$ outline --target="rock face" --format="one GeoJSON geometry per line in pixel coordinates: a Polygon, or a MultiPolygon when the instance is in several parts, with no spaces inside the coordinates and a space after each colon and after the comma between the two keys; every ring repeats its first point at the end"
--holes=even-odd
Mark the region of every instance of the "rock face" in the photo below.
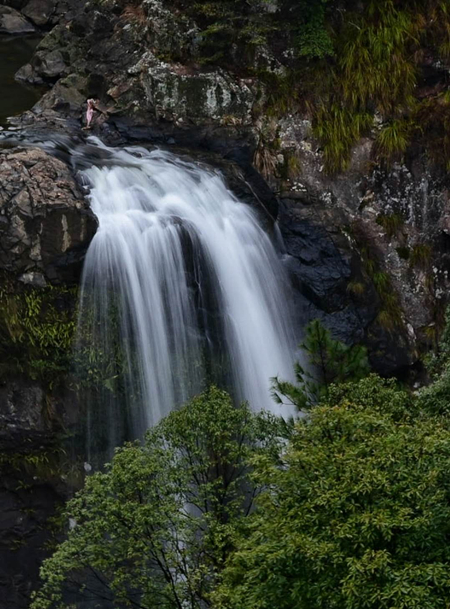
{"type": "MultiPolygon", "coordinates": [[[[198,63],[199,27],[184,13],[165,0],[144,0],[134,5],[115,0],[87,3],[70,0],[67,13],[41,41],[29,65],[20,71],[20,77],[29,82],[57,82],[24,120],[23,124],[49,123],[53,129],[59,113],[82,123],[86,97],[98,98],[93,130],[107,142],[120,144],[143,140],[207,149],[237,162],[246,176],[258,169],[281,200],[278,222],[290,256],[289,265],[299,293],[299,317],[320,317],[345,341],[363,340],[370,347],[372,363],[381,373],[392,373],[413,364],[435,339],[445,305],[448,282],[448,234],[449,226],[448,179],[422,160],[420,149],[413,151],[401,164],[388,166],[374,160],[373,147],[378,128],[355,148],[350,169],[339,176],[326,176],[322,151],[313,136],[309,117],[299,112],[274,120],[261,115],[261,102],[268,93],[256,77],[241,78],[238,73],[198,63]],[[309,302],[305,314],[304,298],[309,302]]],[[[263,46],[255,51],[255,68],[278,72],[284,68],[263,46]]],[[[272,218],[277,216],[277,206],[270,202],[272,218]]]]}
{"type": "Polygon", "coordinates": [[[13,379],[0,381],[0,451],[12,452],[25,448],[29,451],[44,446],[53,445],[58,431],[62,431],[73,422],[73,416],[77,409],[75,392],[69,389],[67,383],[62,383],[59,391],[51,393],[46,390],[42,383],[30,379],[25,376],[21,376],[13,379]]]}
{"type": "Polygon", "coordinates": [[[41,384],[26,377],[0,381],[0,590],[0,609],[24,609],[29,607],[31,591],[36,587],[40,565],[47,554],[46,545],[52,536],[49,519],[68,497],[68,487],[62,475],[60,461],[62,454],[58,446],[58,433],[71,410],[74,411],[74,394],[63,390],[59,395],[50,395],[41,384]]]}
{"type": "Polygon", "coordinates": [[[414,363],[419,355],[432,345],[445,310],[449,288],[450,259],[449,254],[448,219],[450,211],[449,180],[447,175],[425,160],[422,154],[412,152],[402,163],[376,164],[372,161],[373,140],[369,138],[360,142],[353,152],[353,159],[347,172],[336,176],[327,176],[323,170],[323,160],[319,145],[312,135],[311,124],[300,117],[293,116],[280,124],[280,163],[285,166],[289,158],[297,160],[293,169],[278,182],[286,210],[279,219],[287,241],[287,248],[297,261],[296,272],[300,279],[300,290],[330,318],[325,322],[344,335],[347,322],[335,325],[336,315],[348,317],[353,310],[359,320],[359,332],[371,349],[373,365],[380,371],[388,374],[414,363]]]}
{"type": "Polygon", "coordinates": [[[98,225],[93,214],[87,206],[79,189],[63,162],[38,149],[11,152],[5,151],[0,152],[0,173],[2,177],[0,185],[0,268],[19,275],[23,281],[42,284],[47,280],[54,281],[77,281],[81,262],[98,225]]]}
{"type": "Polygon", "coordinates": [[[29,606],[30,591],[37,585],[39,567],[48,552],[45,547],[51,536],[48,520],[67,497],[68,487],[62,476],[60,461],[62,435],[74,421],[79,411],[77,399],[62,361],[55,358],[54,348],[44,342],[58,331],[58,324],[64,320],[66,331],[72,331],[75,306],[76,290],[56,284],[77,284],[84,254],[98,226],[66,164],[41,150],[15,148],[0,150],[0,265],[3,295],[1,316],[2,351],[0,365],[0,582],[0,609],[24,609],[29,606]],[[32,319],[49,333],[43,343],[33,345],[33,338],[21,338],[21,334],[29,332],[26,321],[15,317],[15,307],[27,302],[28,297],[38,308],[32,319]],[[52,383],[39,367],[40,360],[53,375],[52,383]],[[39,295],[48,284],[53,284],[44,291],[52,298],[39,301],[39,295]],[[32,359],[36,365],[34,371],[29,367],[32,359]],[[55,378],[52,366],[60,372],[55,378]]]}
{"type": "Polygon", "coordinates": [[[25,609],[29,607],[31,591],[37,586],[39,569],[48,552],[45,545],[51,540],[51,528],[49,519],[68,497],[69,489],[63,474],[64,468],[61,462],[63,455],[60,446],[60,436],[65,425],[69,424],[77,410],[75,393],[67,388],[67,384],[60,382],[58,390],[52,392],[40,382],[31,380],[25,376],[5,380],[2,376],[0,383],[0,590],[0,609],[25,609]]]}
{"type": "Polygon", "coordinates": [[[25,609],[29,607],[31,592],[35,586],[42,561],[47,555],[45,545],[50,540],[48,518],[55,515],[56,507],[62,505],[67,496],[61,485],[55,484],[54,480],[35,481],[32,475],[19,474],[4,462],[0,486],[0,558],[1,562],[0,577],[0,588],[2,592],[0,600],[0,609],[25,609]],[[18,480],[22,483],[18,487],[18,480]]]}
{"type": "Polygon", "coordinates": [[[5,6],[0,6],[0,34],[22,35],[31,33],[35,31],[34,26],[19,12],[13,8],[5,6]]]}
{"type": "Polygon", "coordinates": [[[189,71],[180,66],[175,66],[161,63],[152,58],[139,64],[142,85],[145,91],[148,107],[155,112],[156,117],[177,122],[186,120],[193,121],[212,120],[222,122],[229,120],[242,124],[250,124],[253,95],[250,89],[244,82],[230,78],[227,74],[220,71],[202,73],[197,71],[189,71]]]}
{"type": "Polygon", "coordinates": [[[55,9],[58,0],[30,0],[24,7],[22,10],[22,14],[26,16],[33,23],[38,26],[45,26],[49,21],[55,9]]]}
{"type": "Polygon", "coordinates": [[[253,80],[239,78],[219,68],[205,67],[192,62],[188,65],[170,59],[195,50],[198,28],[184,16],[173,12],[161,0],[146,0],[138,5],[127,5],[115,0],[108,0],[100,5],[87,3],[77,12],[70,13],[40,42],[30,63],[19,71],[18,78],[30,83],[53,82],[59,77],[56,94],[48,94],[36,108],[36,114],[60,108],[66,102],[70,105],[65,110],[73,116],[80,117],[83,103],[87,97],[100,98],[105,114],[112,117],[134,117],[134,122],[148,125],[161,120],[179,127],[214,125],[229,126],[243,126],[252,124],[251,114],[257,93],[253,88],[253,80]]]}

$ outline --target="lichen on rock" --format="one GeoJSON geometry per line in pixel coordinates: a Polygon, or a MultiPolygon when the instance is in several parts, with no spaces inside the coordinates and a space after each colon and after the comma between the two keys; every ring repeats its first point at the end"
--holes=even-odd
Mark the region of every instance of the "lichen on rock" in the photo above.
{"type": "Polygon", "coordinates": [[[209,120],[221,123],[229,121],[243,125],[251,123],[251,113],[254,97],[250,88],[246,83],[238,79],[234,79],[221,70],[208,71],[190,70],[180,65],[157,62],[153,57],[147,58],[139,63],[139,69],[148,107],[155,112],[156,117],[174,121],[187,119],[192,122],[209,120]]]}

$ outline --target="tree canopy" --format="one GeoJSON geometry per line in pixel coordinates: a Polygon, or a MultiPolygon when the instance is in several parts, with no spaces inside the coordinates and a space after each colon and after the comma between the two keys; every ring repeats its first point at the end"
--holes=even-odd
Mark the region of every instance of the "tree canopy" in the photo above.
{"type": "Polygon", "coordinates": [[[66,506],[65,518],[71,525],[67,538],[44,564],[41,573],[44,583],[32,605],[33,609],[47,609],[51,607],[66,607],[69,602],[89,599],[102,600],[102,607],[182,608],[207,606],[209,594],[231,548],[230,541],[243,518],[248,515],[261,489],[250,479],[249,460],[262,452],[269,458],[278,458],[280,438],[289,430],[282,420],[263,413],[253,415],[245,403],[236,409],[227,393],[213,387],[180,410],[171,414],[147,434],[144,444],[129,444],[117,450],[111,464],[106,469],[87,478],[85,486],[66,506]]]}
{"type": "Polygon", "coordinates": [[[222,583],[215,595],[217,607],[230,609],[265,608],[289,609],[340,608],[365,609],[447,607],[450,595],[450,421],[425,414],[416,408],[407,393],[396,388],[395,383],[372,376],[357,383],[331,389],[328,401],[312,410],[308,419],[299,421],[280,467],[264,459],[259,459],[255,477],[266,490],[258,499],[258,507],[236,541],[236,547],[227,564],[222,583]]]}
{"type": "MultiPolygon", "coordinates": [[[[128,607],[174,609],[333,609],[445,609],[450,603],[450,453],[449,333],[446,329],[440,348],[430,363],[435,382],[415,395],[392,380],[384,380],[373,374],[360,379],[363,359],[343,352],[337,374],[312,408],[292,424],[266,413],[253,414],[245,403],[237,408],[226,393],[213,387],[167,418],[147,434],[145,444],[129,444],[118,450],[106,470],[88,477],[85,487],[68,503],[64,516],[70,526],[66,538],[42,567],[43,586],[34,599],[31,609],[58,609],[83,599],[100,599],[102,609],[128,607]]],[[[319,344],[340,349],[329,335],[319,344]]],[[[310,346],[313,356],[318,342],[311,338],[310,346]]]]}

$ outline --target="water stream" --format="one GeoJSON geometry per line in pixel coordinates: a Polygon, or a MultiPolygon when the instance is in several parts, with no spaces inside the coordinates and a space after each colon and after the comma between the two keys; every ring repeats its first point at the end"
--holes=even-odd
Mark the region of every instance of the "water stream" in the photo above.
{"type": "Polygon", "coordinates": [[[269,237],[262,229],[252,208],[240,202],[226,187],[219,173],[160,150],[148,151],[142,148],[108,149],[97,140],[94,144],[108,156],[108,162],[86,168],[81,173],[88,187],[92,208],[99,220],[99,229],[89,248],[85,262],[81,296],[78,350],[79,359],[98,382],[98,388],[88,401],[88,444],[106,449],[119,443],[126,437],[140,437],[144,431],[200,390],[209,382],[215,382],[230,389],[237,400],[248,400],[253,409],[277,409],[270,396],[270,377],[291,378],[294,349],[293,324],[289,308],[289,287],[281,262],[269,237]]]}

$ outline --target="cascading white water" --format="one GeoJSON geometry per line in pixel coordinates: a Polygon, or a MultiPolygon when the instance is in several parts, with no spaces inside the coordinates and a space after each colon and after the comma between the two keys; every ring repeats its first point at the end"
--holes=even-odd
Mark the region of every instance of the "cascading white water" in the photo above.
{"type": "MultiPolygon", "coordinates": [[[[248,401],[253,409],[279,410],[270,397],[270,378],[277,375],[285,379],[292,378],[294,346],[291,317],[289,312],[287,283],[282,265],[268,236],[259,225],[253,208],[242,203],[228,190],[219,174],[160,150],[149,152],[143,148],[107,149],[97,142],[110,156],[106,166],[93,166],[81,172],[90,188],[91,205],[99,221],[99,228],[87,254],[84,269],[80,316],[80,347],[111,397],[114,384],[127,398],[127,434],[138,438],[146,428],[155,424],[176,405],[185,401],[211,381],[231,386],[236,399],[248,401]]],[[[121,438],[122,416],[115,401],[110,398],[107,412],[97,409],[108,431],[108,444],[117,444],[121,438]]],[[[91,407],[91,417],[98,404],[91,407]]]]}

